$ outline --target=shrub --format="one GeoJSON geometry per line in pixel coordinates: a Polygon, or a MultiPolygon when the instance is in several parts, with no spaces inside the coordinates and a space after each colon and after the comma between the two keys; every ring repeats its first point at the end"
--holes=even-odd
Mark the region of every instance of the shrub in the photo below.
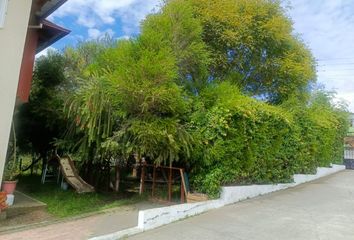
{"type": "Polygon", "coordinates": [[[193,173],[192,183],[195,189],[206,193],[214,197],[219,195],[220,185],[235,184],[257,184],[287,182],[292,181],[293,173],[314,173],[319,165],[328,167],[334,160],[341,160],[342,148],[339,140],[344,136],[346,126],[344,114],[338,114],[339,110],[334,109],[331,104],[321,104],[315,99],[310,105],[292,109],[289,107],[271,106],[241,94],[238,88],[229,83],[225,82],[206,89],[201,95],[197,108],[192,117],[190,129],[195,139],[197,139],[200,145],[196,147],[192,155],[193,173]]]}
{"type": "Polygon", "coordinates": [[[203,146],[199,150],[194,152],[194,167],[195,173],[194,186],[216,197],[219,188],[215,188],[215,183],[222,184],[229,184],[266,183],[284,181],[290,181],[292,173],[285,148],[287,139],[283,136],[288,134],[291,127],[291,116],[281,109],[267,105],[249,97],[243,96],[236,87],[226,82],[216,86],[211,87],[202,93],[201,103],[192,118],[191,128],[195,138],[199,140],[203,146]]]}

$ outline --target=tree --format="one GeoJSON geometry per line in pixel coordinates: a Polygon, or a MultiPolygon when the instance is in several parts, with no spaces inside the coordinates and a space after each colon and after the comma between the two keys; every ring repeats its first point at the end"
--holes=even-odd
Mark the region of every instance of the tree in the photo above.
{"type": "Polygon", "coordinates": [[[142,29],[140,38],[143,39],[147,36],[154,35],[159,36],[161,45],[163,44],[170,47],[171,52],[176,60],[176,64],[178,68],[178,76],[176,79],[178,84],[181,85],[194,94],[200,92],[208,83],[208,67],[210,62],[209,51],[203,40],[203,30],[200,19],[194,17],[193,7],[188,1],[168,1],[168,3],[163,6],[159,12],[148,16],[141,26],[142,29]]]}
{"type": "Polygon", "coordinates": [[[178,71],[176,59],[172,53],[172,49],[161,40],[162,35],[156,35],[155,32],[147,32],[135,40],[125,41],[120,43],[115,50],[113,57],[115,65],[112,72],[107,76],[112,81],[115,107],[117,115],[120,116],[120,122],[113,137],[124,149],[125,155],[136,153],[140,156],[144,156],[156,163],[178,160],[181,154],[188,154],[191,140],[189,135],[185,128],[186,118],[184,117],[188,111],[189,98],[184,92],[182,87],[177,85],[178,71]]]}
{"type": "Polygon", "coordinates": [[[102,161],[101,145],[107,138],[112,136],[112,131],[115,120],[110,96],[106,92],[110,87],[110,83],[103,78],[92,76],[78,86],[78,89],[66,100],[64,111],[68,120],[71,123],[65,136],[64,146],[69,147],[70,151],[75,151],[80,157],[82,161],[89,162],[102,161]]]}
{"type": "MultiPolygon", "coordinates": [[[[15,122],[18,129],[17,133],[21,152],[29,152],[35,155],[39,155],[44,161],[49,152],[54,149],[58,149],[62,153],[73,152],[82,159],[88,159],[87,156],[96,149],[89,149],[89,147],[95,137],[94,132],[97,128],[94,125],[86,137],[83,130],[72,125],[73,122],[64,106],[77,95],[83,95],[85,91],[96,96],[91,96],[90,101],[98,99],[97,95],[101,92],[96,90],[94,77],[89,75],[88,67],[92,65],[97,57],[107,48],[114,46],[115,41],[107,37],[101,39],[78,43],[76,47],[67,47],[64,52],[52,51],[36,60],[33,76],[33,82],[29,102],[21,105],[16,116],[17,118],[15,122]],[[87,80],[89,84],[85,88],[81,89],[82,84],[87,80]]],[[[78,102],[74,101],[71,107],[76,109],[81,115],[76,119],[77,123],[81,123],[81,127],[90,120],[91,126],[95,120],[89,119],[84,113],[78,102]]],[[[86,112],[91,113],[89,108],[86,112]]],[[[92,157],[90,161],[96,160],[92,157]]],[[[99,130],[97,135],[101,134],[99,130]]],[[[105,128],[105,132],[109,131],[105,128]]]]}
{"type": "MultiPolygon", "coordinates": [[[[188,2],[193,5],[194,15],[202,25],[204,41],[211,53],[211,64],[209,68],[210,78],[222,80],[227,79],[232,81],[240,87],[244,92],[273,103],[280,103],[294,94],[301,96],[308,93],[309,83],[315,82],[315,62],[310,52],[298,36],[293,35],[292,21],[287,17],[286,13],[279,0],[225,0],[221,1],[209,0],[178,0],[182,2],[188,2]]],[[[168,1],[168,4],[174,4],[175,1],[168,1]]]]}
{"type": "Polygon", "coordinates": [[[102,54],[108,49],[113,48],[117,42],[108,36],[106,36],[100,39],[83,42],[79,42],[76,47],[67,47],[62,54],[68,63],[65,72],[68,80],[66,88],[71,90],[67,96],[63,108],[65,116],[69,123],[68,130],[65,134],[64,141],[59,141],[58,144],[74,152],[77,152],[82,161],[97,161],[99,157],[100,145],[107,137],[111,135],[113,119],[110,112],[111,106],[109,97],[105,91],[111,87],[105,85],[110,84],[106,79],[100,78],[98,72],[100,69],[95,67],[95,65],[102,54]]]}
{"type": "Polygon", "coordinates": [[[116,41],[109,38],[79,43],[76,47],[66,48],[63,54],[53,53],[37,61],[34,77],[34,85],[27,111],[31,115],[29,129],[35,131],[28,135],[34,144],[33,136],[39,136],[39,143],[45,141],[44,149],[48,149],[55,137],[63,136],[61,129],[68,127],[64,138],[58,141],[67,150],[80,156],[88,179],[97,186],[100,182],[90,177],[106,174],[110,178],[110,166],[114,161],[116,172],[116,191],[119,185],[120,169],[133,155],[157,164],[184,160],[191,168],[191,182],[194,187],[213,196],[218,195],[221,184],[274,183],[290,181],[294,173],[313,173],[318,166],[327,166],[333,161],[342,160],[343,146],[341,140],[348,126],[346,110],[333,104],[331,93],[320,91],[310,91],[310,86],[315,80],[314,61],[312,55],[299,38],[292,33],[292,24],[280,2],[275,0],[167,0],[158,12],[150,15],[143,21],[140,35],[135,38],[116,41]],[[33,119],[41,125],[37,126],[33,119]]]}
{"type": "Polygon", "coordinates": [[[76,127],[74,131],[81,136],[80,143],[93,148],[87,159],[94,159],[100,161],[100,156],[104,155],[100,146],[105,145],[107,141],[115,141],[120,145],[121,156],[128,156],[134,154],[147,157],[158,163],[169,160],[171,162],[178,159],[181,153],[188,154],[190,138],[184,126],[186,121],[183,117],[188,110],[189,99],[182,87],[177,84],[178,72],[177,62],[169,45],[165,44],[161,35],[157,35],[153,32],[147,32],[136,39],[118,41],[115,47],[109,48],[100,54],[93,63],[87,66],[83,80],[76,92],[69,100],[66,108],[68,116],[76,127]]]}
{"type": "Polygon", "coordinates": [[[18,112],[16,115],[16,125],[19,131],[17,131],[20,149],[26,152],[31,152],[39,154],[43,157],[45,157],[46,153],[53,148],[53,142],[55,138],[60,138],[62,135],[65,128],[66,121],[63,115],[63,108],[66,91],[63,86],[67,80],[65,74],[66,63],[65,59],[60,53],[51,51],[47,56],[43,56],[36,60],[33,76],[33,83],[29,100],[29,102],[19,106],[18,112]]]}

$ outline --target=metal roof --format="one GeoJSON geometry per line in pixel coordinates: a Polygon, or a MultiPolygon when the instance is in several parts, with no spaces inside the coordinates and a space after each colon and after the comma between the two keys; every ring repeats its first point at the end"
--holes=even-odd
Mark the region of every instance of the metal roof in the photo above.
{"type": "Polygon", "coordinates": [[[39,31],[38,42],[36,53],[40,52],[54,43],[65,36],[70,33],[70,30],[66,29],[55,24],[47,20],[44,19],[41,21],[42,27],[39,31]]]}
{"type": "Polygon", "coordinates": [[[46,0],[42,6],[39,11],[36,12],[36,14],[40,19],[44,19],[54,12],[54,11],[66,2],[68,0],[46,0]]]}

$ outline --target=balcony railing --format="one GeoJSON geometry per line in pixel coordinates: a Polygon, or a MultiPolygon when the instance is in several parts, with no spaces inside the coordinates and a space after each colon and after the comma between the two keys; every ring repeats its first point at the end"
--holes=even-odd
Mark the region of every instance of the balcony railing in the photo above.
{"type": "Polygon", "coordinates": [[[344,159],[353,159],[354,161],[354,147],[345,147],[344,150],[344,159]]]}

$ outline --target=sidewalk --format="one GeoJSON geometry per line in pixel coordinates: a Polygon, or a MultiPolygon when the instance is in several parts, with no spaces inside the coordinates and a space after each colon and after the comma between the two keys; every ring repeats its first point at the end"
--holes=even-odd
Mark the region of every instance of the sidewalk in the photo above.
{"type": "Polygon", "coordinates": [[[0,233],[0,239],[4,240],[78,240],[85,239],[115,232],[136,226],[138,222],[138,211],[144,209],[155,207],[160,207],[160,205],[148,203],[141,203],[136,205],[117,208],[113,210],[109,210],[105,213],[90,216],[74,220],[69,219],[65,221],[43,226],[34,227],[29,229],[8,233],[0,233]]]}

